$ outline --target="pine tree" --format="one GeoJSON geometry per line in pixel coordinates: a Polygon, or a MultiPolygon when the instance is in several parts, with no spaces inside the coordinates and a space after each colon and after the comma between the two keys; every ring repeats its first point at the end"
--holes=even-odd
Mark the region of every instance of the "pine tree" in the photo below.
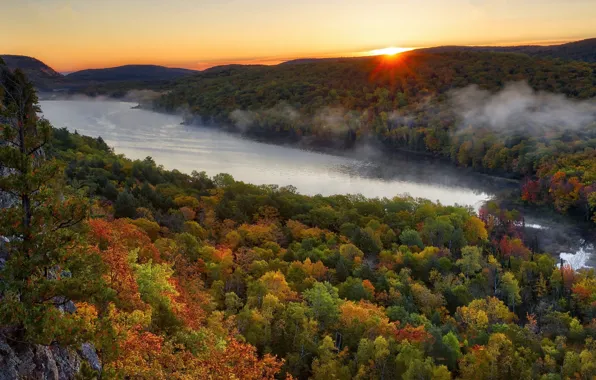
{"type": "Polygon", "coordinates": [[[37,117],[39,109],[37,96],[33,86],[19,69],[12,72],[0,61],[0,161],[5,169],[5,175],[0,178],[0,191],[13,197],[12,206],[0,210],[0,235],[5,242],[2,254],[5,261],[0,270],[0,327],[17,335],[17,339],[46,344],[56,341],[74,342],[83,337],[76,335],[75,315],[64,311],[71,301],[83,300],[88,301],[100,295],[102,270],[99,257],[85,251],[82,236],[82,222],[87,218],[87,205],[83,197],[70,191],[61,181],[61,169],[55,161],[45,158],[44,147],[50,143],[52,129],[48,121],[37,117]]]}

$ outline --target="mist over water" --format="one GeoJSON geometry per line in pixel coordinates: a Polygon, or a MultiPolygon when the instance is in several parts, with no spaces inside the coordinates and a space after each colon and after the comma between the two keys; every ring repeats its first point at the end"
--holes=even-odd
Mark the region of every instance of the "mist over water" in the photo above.
{"type": "Polygon", "coordinates": [[[294,185],[300,193],[312,195],[355,194],[359,193],[369,197],[392,197],[399,194],[409,194],[447,204],[458,204],[476,207],[492,196],[489,190],[469,185],[474,176],[456,175],[457,171],[447,165],[437,167],[415,160],[393,161],[385,165],[365,160],[330,155],[252,141],[239,136],[209,128],[181,125],[181,117],[132,108],[135,104],[111,101],[88,101],[41,101],[43,114],[56,127],[64,127],[82,134],[96,137],[101,136],[117,153],[121,153],[132,159],[143,159],[149,155],[159,164],[168,169],[175,169],[188,173],[194,170],[204,171],[211,176],[224,172],[230,174],[237,180],[258,184],[294,185]]]}
{"type": "MultiPolygon", "coordinates": [[[[133,108],[137,103],[84,100],[41,101],[42,114],[56,127],[95,137],[101,136],[115,151],[133,159],[143,159],[150,155],[159,165],[184,172],[204,171],[211,176],[221,173],[229,173],[237,180],[255,184],[293,185],[300,193],[311,195],[361,194],[367,197],[390,197],[406,194],[450,205],[466,205],[476,209],[510,184],[458,169],[448,164],[406,155],[388,158],[380,155],[372,148],[364,146],[347,156],[337,156],[251,141],[240,136],[205,127],[182,125],[182,117],[133,108]]],[[[553,224],[548,219],[526,217],[527,224],[541,242],[545,242],[544,249],[554,254],[565,253],[568,260],[578,266],[594,266],[593,243],[584,240],[571,225],[553,224]],[[562,236],[552,239],[557,230],[562,236]]]]}
{"type": "Polygon", "coordinates": [[[596,99],[580,101],[570,99],[561,94],[534,91],[526,82],[507,83],[501,91],[494,93],[481,89],[476,85],[471,85],[451,92],[451,105],[465,125],[487,126],[493,129],[501,131],[522,131],[533,134],[541,134],[547,129],[555,128],[562,129],[577,129],[596,122],[596,99]]]}

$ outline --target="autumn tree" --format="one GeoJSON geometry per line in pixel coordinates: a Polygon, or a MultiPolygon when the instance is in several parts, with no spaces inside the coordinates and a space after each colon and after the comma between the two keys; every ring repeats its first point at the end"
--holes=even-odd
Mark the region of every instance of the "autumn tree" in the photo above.
{"type": "Polygon", "coordinates": [[[481,262],[482,256],[480,249],[477,247],[467,246],[462,249],[462,258],[456,261],[456,265],[461,268],[462,271],[465,275],[467,279],[472,276],[482,268],[481,262]]]}

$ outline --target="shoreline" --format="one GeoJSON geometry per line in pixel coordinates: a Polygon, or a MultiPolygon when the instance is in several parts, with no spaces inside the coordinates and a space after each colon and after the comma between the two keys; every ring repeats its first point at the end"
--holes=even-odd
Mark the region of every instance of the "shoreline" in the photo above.
{"type": "MultiPolygon", "coordinates": [[[[361,145],[356,144],[353,148],[336,148],[317,145],[303,144],[299,143],[307,136],[296,142],[278,140],[245,133],[229,127],[192,122],[187,120],[182,116],[183,120],[180,124],[186,126],[200,128],[204,128],[216,130],[245,138],[249,140],[265,144],[297,149],[340,157],[358,158],[359,148],[367,146],[368,142],[361,145]]],[[[443,164],[468,174],[477,175],[492,180],[506,182],[510,184],[520,184],[521,180],[504,176],[482,172],[468,167],[463,167],[459,166],[442,156],[426,152],[416,151],[404,148],[391,148],[382,144],[380,141],[371,139],[371,143],[384,155],[379,157],[371,157],[388,161],[395,158],[406,159],[413,156],[420,159],[426,159],[433,162],[443,164]]],[[[132,109],[140,109],[167,115],[178,115],[175,113],[143,106],[139,104],[132,109]]],[[[372,159],[370,156],[365,159],[372,159]]]]}
{"type": "MultiPolygon", "coordinates": [[[[403,150],[391,151],[387,149],[374,149],[381,145],[378,141],[376,146],[371,142],[372,148],[367,148],[365,140],[358,155],[358,147],[347,149],[341,149],[325,146],[309,145],[302,143],[268,139],[262,136],[256,136],[242,133],[214,125],[207,125],[200,123],[181,122],[180,114],[156,111],[134,102],[125,102],[121,100],[112,99],[114,104],[120,103],[120,107],[124,109],[140,109],[153,112],[157,115],[177,115],[168,121],[172,128],[178,126],[184,136],[184,127],[196,129],[210,130],[236,139],[292,149],[357,160],[363,159],[382,167],[388,167],[387,171],[381,170],[366,171],[361,173],[363,177],[372,178],[379,178],[387,174],[396,173],[401,173],[404,169],[419,163],[423,166],[434,166],[434,170],[443,170],[442,175],[450,177],[454,176],[458,173],[463,175],[457,181],[457,186],[466,186],[468,177],[486,191],[491,188],[497,190],[488,192],[489,196],[482,202],[494,201],[506,208],[520,211],[528,220],[530,230],[532,224],[549,226],[543,230],[535,231],[540,234],[539,240],[555,238],[556,245],[552,247],[541,247],[540,251],[550,253],[557,257],[560,252],[571,253],[579,252],[581,238],[595,245],[596,239],[587,225],[580,220],[568,215],[559,214],[549,208],[524,205],[519,196],[519,181],[479,172],[471,168],[458,167],[452,163],[431,154],[403,150]],[[399,160],[401,164],[391,164],[399,160]],[[556,233],[557,237],[551,236],[556,233]]],[[[592,267],[596,258],[589,258],[589,262],[592,267]]],[[[530,237],[536,233],[528,231],[530,237]]],[[[432,180],[432,174],[426,179],[432,180]]],[[[152,117],[149,113],[146,117],[152,117]]]]}

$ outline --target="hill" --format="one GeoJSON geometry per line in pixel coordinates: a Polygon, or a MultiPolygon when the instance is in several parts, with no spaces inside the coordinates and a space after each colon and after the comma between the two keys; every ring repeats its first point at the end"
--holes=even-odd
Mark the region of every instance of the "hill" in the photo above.
{"type": "MultiPolygon", "coordinates": [[[[114,152],[103,140],[51,127],[37,118],[33,92],[26,80],[1,68],[0,116],[13,119],[2,135],[9,143],[0,146],[1,164],[10,170],[0,181],[0,189],[20,196],[13,205],[0,211],[0,379],[138,378],[143,379],[410,379],[592,379],[596,377],[596,271],[557,265],[557,258],[524,244],[527,226],[521,213],[489,202],[476,213],[472,207],[446,206],[413,196],[367,199],[360,195],[304,196],[291,187],[249,185],[222,173],[211,178],[204,172],[167,171],[150,157],[134,161],[114,152]]],[[[429,114],[437,110],[426,106],[429,93],[444,91],[449,83],[472,83],[494,89],[499,79],[531,72],[526,78],[535,88],[550,86],[575,97],[594,85],[575,78],[595,78],[587,63],[542,63],[527,56],[467,53],[448,55],[408,55],[396,60],[384,71],[383,61],[366,61],[378,68],[367,74],[374,86],[363,90],[369,105],[359,117],[361,124],[380,133],[389,126],[382,116],[395,95],[399,106],[416,105],[429,114]],[[497,67],[507,73],[494,77],[497,67]],[[393,80],[383,88],[383,77],[393,80]]],[[[546,164],[539,172],[555,174],[541,182],[527,181],[524,201],[546,195],[545,203],[588,210],[596,198],[596,150],[586,145],[579,150],[586,159],[568,153],[582,140],[569,133],[548,153],[547,139],[538,141],[517,136],[495,142],[480,129],[453,154],[465,164],[478,165],[478,155],[486,152],[491,164],[536,167],[531,161],[533,145],[546,164]],[[579,178],[591,163],[593,171],[579,178]]],[[[229,77],[202,78],[211,97],[225,97],[230,87],[252,101],[249,115],[275,96],[313,98],[309,106],[360,100],[359,94],[342,93],[343,87],[353,86],[352,67],[296,65],[296,72],[229,70],[229,77]],[[335,87],[323,100],[325,72],[335,87]]],[[[420,121],[429,128],[411,128],[408,120],[402,118],[396,136],[422,140],[430,149],[441,144],[441,125],[420,121]]],[[[342,117],[329,112],[324,126],[342,117]]],[[[262,115],[280,117],[284,107],[262,115]]],[[[278,132],[294,125],[274,123],[278,132]]],[[[292,121],[300,117],[284,109],[292,121]]]]}
{"type": "Polygon", "coordinates": [[[0,55],[8,67],[12,70],[19,68],[24,72],[31,81],[35,84],[37,88],[44,90],[48,90],[60,84],[64,81],[64,76],[53,69],[42,61],[32,57],[16,55],[0,55]]]}
{"type": "Polygon", "coordinates": [[[99,69],[90,69],[74,72],[64,76],[38,59],[32,57],[15,55],[1,55],[9,68],[13,70],[18,68],[22,70],[33,83],[39,91],[55,91],[80,92],[95,95],[98,88],[104,90],[99,92],[108,92],[112,95],[118,95],[121,88],[132,89],[138,89],[165,84],[185,76],[195,74],[199,71],[179,68],[171,68],[154,65],[127,65],[118,67],[99,69]]]}
{"type": "MultiPolygon", "coordinates": [[[[595,160],[596,128],[594,106],[591,99],[596,96],[596,63],[546,59],[511,53],[456,51],[436,53],[413,51],[394,57],[374,57],[300,63],[263,67],[233,67],[201,73],[181,81],[153,102],[156,109],[171,112],[186,110],[188,123],[196,122],[239,132],[257,139],[318,149],[333,150],[350,149],[359,144],[379,143],[386,151],[403,150],[437,156],[461,166],[492,174],[520,179],[536,176],[525,197],[533,202],[549,204],[551,177],[557,172],[575,174],[568,179],[591,189],[596,173],[595,160]]],[[[567,197],[568,191],[562,191],[553,205],[558,211],[577,214],[580,218],[591,219],[596,202],[578,194],[579,203],[567,197]]],[[[565,178],[560,186],[568,186],[565,178]]]]}
{"type": "MultiPolygon", "coordinates": [[[[26,168],[1,181],[7,190],[27,189],[26,198],[0,214],[0,236],[24,236],[0,247],[3,298],[0,307],[1,372],[7,378],[271,379],[510,379],[592,379],[596,375],[595,326],[596,275],[593,270],[576,271],[568,265],[558,267],[556,257],[530,249],[522,240],[526,229],[520,211],[502,209],[491,201],[476,214],[471,207],[446,206],[410,196],[369,199],[357,195],[303,196],[290,187],[248,185],[222,173],[210,178],[203,172],[167,171],[149,157],[134,162],[113,151],[101,138],[94,139],[62,129],[34,136],[32,128],[23,128],[19,139],[0,149],[10,168],[26,168]],[[28,159],[27,152],[48,142],[45,156],[36,161],[28,159]],[[52,368],[51,376],[43,376],[40,369],[52,368]]],[[[552,193],[569,193],[579,182],[562,183],[557,175],[552,193]]],[[[13,109],[14,94],[0,101],[13,109]]],[[[35,122],[35,114],[24,116],[35,122]]]]}
{"type": "Polygon", "coordinates": [[[575,60],[589,62],[596,62],[596,38],[592,38],[558,45],[542,46],[533,45],[521,46],[511,46],[503,47],[496,46],[492,47],[486,46],[443,46],[421,49],[419,51],[430,53],[437,53],[459,51],[496,52],[503,52],[527,54],[534,57],[549,58],[555,58],[567,60],[575,60]]]}
{"type": "Polygon", "coordinates": [[[492,91],[500,90],[507,82],[526,81],[536,90],[561,93],[577,98],[586,99],[596,95],[593,79],[596,65],[582,62],[562,63],[547,59],[529,57],[520,54],[467,51],[436,52],[430,51],[412,51],[393,58],[375,57],[314,60],[282,64],[275,66],[244,66],[234,65],[209,69],[174,85],[172,89],[156,103],[156,107],[167,111],[179,109],[183,104],[188,104],[190,113],[216,123],[231,123],[230,113],[236,109],[253,111],[268,109],[283,103],[295,108],[303,115],[312,115],[324,107],[341,107],[347,110],[362,111],[369,109],[371,115],[379,115],[381,111],[389,113],[408,106],[415,106],[431,96],[440,98],[453,90],[475,84],[492,91]]]}
{"type": "Polygon", "coordinates": [[[171,80],[197,73],[197,71],[179,68],[171,68],[154,65],[126,65],[117,67],[98,69],[89,69],[75,72],[68,75],[67,78],[71,81],[102,82],[131,81],[156,81],[171,80]]]}

